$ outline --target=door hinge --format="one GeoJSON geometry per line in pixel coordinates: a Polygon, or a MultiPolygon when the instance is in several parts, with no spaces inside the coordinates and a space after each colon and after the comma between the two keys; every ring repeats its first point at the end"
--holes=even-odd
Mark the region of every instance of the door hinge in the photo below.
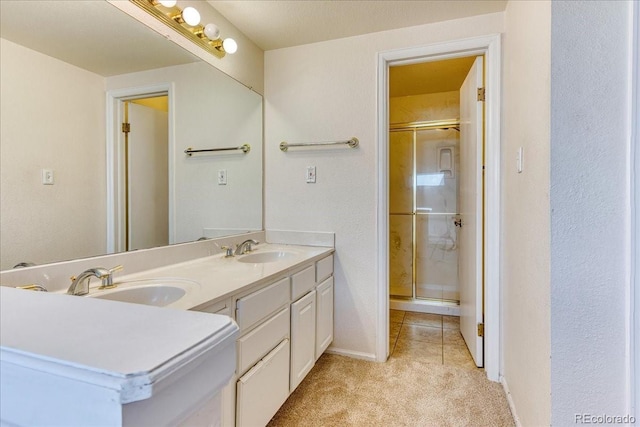
{"type": "Polygon", "coordinates": [[[122,132],[125,133],[129,133],[130,131],[130,123],[122,123],[122,132]]]}
{"type": "Polygon", "coordinates": [[[483,87],[477,89],[477,101],[485,101],[485,88],[483,87]]]}
{"type": "Polygon", "coordinates": [[[478,323],[477,326],[477,335],[480,337],[484,337],[484,324],[482,323],[478,323]]]}

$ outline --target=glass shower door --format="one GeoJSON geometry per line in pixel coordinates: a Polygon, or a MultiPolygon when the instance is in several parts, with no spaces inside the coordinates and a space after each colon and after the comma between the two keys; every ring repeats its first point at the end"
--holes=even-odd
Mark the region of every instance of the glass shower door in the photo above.
{"type": "Polygon", "coordinates": [[[390,132],[389,157],[389,214],[389,251],[390,255],[389,270],[390,295],[413,298],[414,294],[413,280],[414,274],[414,253],[413,249],[414,231],[413,223],[414,201],[414,146],[413,142],[414,136],[414,131],[390,132]]]}
{"type": "Polygon", "coordinates": [[[416,132],[416,241],[415,272],[416,289],[415,294],[417,298],[459,301],[458,278],[458,257],[457,234],[454,223],[457,211],[458,182],[456,172],[459,142],[458,132],[451,130],[424,130],[416,132]]]}

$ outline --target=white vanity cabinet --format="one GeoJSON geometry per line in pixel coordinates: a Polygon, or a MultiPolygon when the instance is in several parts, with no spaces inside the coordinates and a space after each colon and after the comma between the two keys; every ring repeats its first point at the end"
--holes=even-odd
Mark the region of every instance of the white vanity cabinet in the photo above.
{"type": "Polygon", "coordinates": [[[241,331],[236,343],[237,355],[236,374],[224,391],[223,398],[223,427],[257,427],[266,425],[280,407],[311,370],[317,360],[333,340],[333,299],[334,295],[333,266],[333,254],[314,262],[299,266],[284,277],[269,283],[232,295],[226,299],[206,306],[202,311],[229,314],[238,324],[241,331]]]}

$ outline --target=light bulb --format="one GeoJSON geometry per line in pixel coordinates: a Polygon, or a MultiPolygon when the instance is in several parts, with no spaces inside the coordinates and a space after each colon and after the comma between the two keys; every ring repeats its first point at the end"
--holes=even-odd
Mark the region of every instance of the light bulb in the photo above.
{"type": "Polygon", "coordinates": [[[226,38],[222,43],[224,51],[230,54],[234,54],[237,50],[238,47],[236,41],[231,38],[226,38]]]}
{"type": "Polygon", "coordinates": [[[206,24],[204,28],[204,32],[205,36],[211,40],[215,40],[219,39],[220,35],[220,31],[218,27],[214,24],[212,23],[208,23],[210,24],[206,24]]]}
{"type": "Polygon", "coordinates": [[[176,5],[177,1],[175,0],[160,0],[159,3],[163,6],[169,8],[173,7],[176,5]]]}
{"type": "Polygon", "coordinates": [[[194,8],[192,7],[186,7],[182,12],[182,18],[187,24],[191,26],[195,26],[199,24],[200,20],[200,15],[198,11],[194,8]]]}

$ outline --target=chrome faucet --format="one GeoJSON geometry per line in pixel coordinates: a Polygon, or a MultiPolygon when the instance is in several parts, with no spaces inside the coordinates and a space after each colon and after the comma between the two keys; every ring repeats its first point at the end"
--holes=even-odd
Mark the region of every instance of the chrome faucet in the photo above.
{"type": "Polygon", "coordinates": [[[236,246],[235,255],[242,255],[252,251],[252,245],[258,245],[259,243],[258,241],[251,239],[249,239],[236,246]]]}
{"type": "Polygon", "coordinates": [[[107,289],[115,287],[112,281],[112,274],[123,269],[123,265],[120,265],[110,269],[106,269],[101,267],[88,269],[82,272],[80,275],[71,277],[72,282],[66,294],[80,296],[85,295],[89,293],[89,282],[91,277],[98,277],[102,282],[99,289],[107,289]]]}

